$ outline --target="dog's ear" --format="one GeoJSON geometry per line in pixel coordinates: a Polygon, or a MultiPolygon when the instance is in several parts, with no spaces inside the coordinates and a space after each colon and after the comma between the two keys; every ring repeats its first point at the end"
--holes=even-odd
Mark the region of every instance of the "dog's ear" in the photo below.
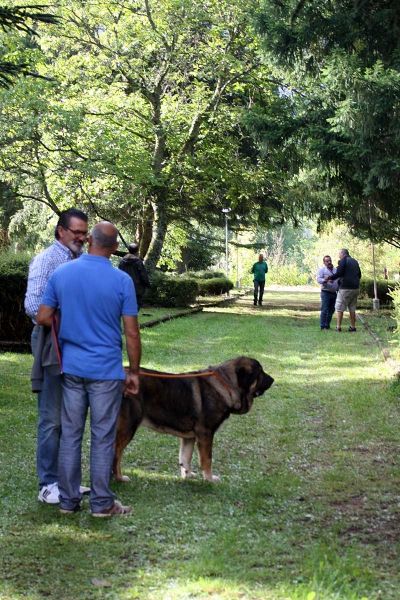
{"type": "Polygon", "coordinates": [[[244,393],[247,393],[250,389],[250,388],[257,378],[259,373],[259,369],[254,365],[244,365],[237,368],[236,372],[238,384],[244,393]]]}

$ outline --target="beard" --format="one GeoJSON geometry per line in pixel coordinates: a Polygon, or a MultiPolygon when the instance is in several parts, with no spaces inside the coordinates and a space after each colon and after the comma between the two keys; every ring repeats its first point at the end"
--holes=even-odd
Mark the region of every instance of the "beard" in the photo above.
{"type": "Polygon", "coordinates": [[[73,240],[67,243],[67,247],[75,254],[80,253],[82,252],[83,248],[85,242],[81,240],[73,240]]]}

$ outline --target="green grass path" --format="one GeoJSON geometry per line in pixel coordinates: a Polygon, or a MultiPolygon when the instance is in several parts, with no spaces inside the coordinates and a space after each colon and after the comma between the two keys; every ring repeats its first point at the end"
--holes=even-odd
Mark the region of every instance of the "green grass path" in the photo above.
{"type": "MultiPolygon", "coordinates": [[[[318,331],[319,294],[267,293],[263,308],[252,308],[250,297],[225,308],[208,308],[202,313],[142,331],[143,366],[177,372],[202,368],[239,355],[256,357],[275,379],[275,385],[260,398],[247,416],[232,416],[216,437],[214,448],[214,472],[223,479],[215,485],[198,480],[182,481],[178,475],[178,440],[141,429],[123,457],[123,469],[132,479],[132,484],[112,484],[119,499],[134,506],[133,516],[104,521],[91,518],[86,499],[82,514],[62,516],[56,507],[41,505],[36,500],[35,446],[36,402],[29,390],[30,356],[0,354],[0,476],[2,493],[0,500],[0,600],[28,599],[201,600],[208,598],[215,600],[399,600],[400,471],[399,466],[400,431],[399,390],[394,384],[391,372],[374,340],[359,323],[357,334],[318,331]]],[[[83,447],[83,483],[88,483],[88,438],[83,447]]]]}

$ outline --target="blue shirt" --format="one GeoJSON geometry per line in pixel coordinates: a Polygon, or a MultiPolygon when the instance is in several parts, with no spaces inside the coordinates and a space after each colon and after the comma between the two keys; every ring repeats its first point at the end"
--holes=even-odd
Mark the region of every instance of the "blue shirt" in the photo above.
{"type": "Polygon", "coordinates": [[[94,255],[84,255],[79,259],[65,264],[56,269],[50,278],[45,290],[42,301],[43,305],[61,308],[61,324],[59,338],[62,360],[63,372],[81,377],[101,380],[126,379],[122,363],[122,343],[121,316],[137,316],[137,305],[133,282],[129,275],[115,268],[107,258],[94,255]]]}

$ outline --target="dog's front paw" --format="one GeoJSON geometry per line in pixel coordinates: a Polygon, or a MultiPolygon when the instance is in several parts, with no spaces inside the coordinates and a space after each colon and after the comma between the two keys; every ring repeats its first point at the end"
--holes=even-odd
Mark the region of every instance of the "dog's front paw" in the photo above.
{"type": "Polygon", "coordinates": [[[195,478],[197,477],[196,473],[190,470],[186,470],[185,468],[181,467],[181,477],[184,478],[195,478]]]}
{"type": "Polygon", "coordinates": [[[207,481],[213,483],[220,482],[221,480],[218,476],[212,475],[205,475],[204,473],[204,477],[205,481],[207,481]]]}
{"type": "Polygon", "coordinates": [[[131,478],[130,477],[125,475],[121,475],[120,477],[114,477],[115,481],[121,482],[124,483],[129,483],[131,482],[131,478]]]}

